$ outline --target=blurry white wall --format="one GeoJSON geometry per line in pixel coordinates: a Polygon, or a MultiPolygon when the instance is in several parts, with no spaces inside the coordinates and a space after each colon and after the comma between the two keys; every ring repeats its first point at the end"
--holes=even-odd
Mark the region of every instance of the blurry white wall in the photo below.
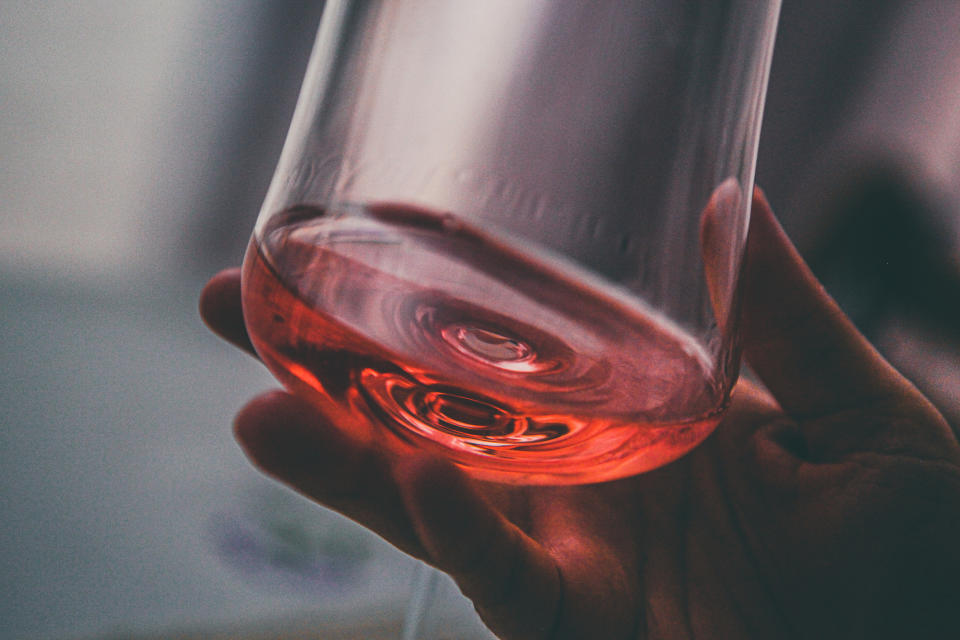
{"type": "Polygon", "coordinates": [[[95,282],[103,286],[117,279],[134,279],[175,267],[205,249],[203,244],[225,233],[232,238],[247,234],[277,155],[323,2],[260,3],[252,0],[72,1],[6,0],[0,4],[0,272],[95,282]],[[236,175],[235,195],[210,196],[216,190],[231,191],[230,173],[236,175]],[[239,210],[228,212],[213,210],[233,204],[239,210]]]}
{"type": "MultiPolygon", "coordinates": [[[[62,1],[40,2],[10,0],[0,4],[0,150],[0,268],[7,271],[36,272],[81,279],[115,278],[159,259],[166,238],[157,236],[151,205],[166,204],[174,212],[178,196],[196,189],[193,183],[203,149],[213,132],[208,123],[183,117],[180,108],[195,112],[213,99],[211,86],[187,87],[183,76],[196,75],[191,60],[202,40],[204,5],[184,0],[158,2],[62,1]],[[194,127],[191,146],[176,149],[169,143],[176,127],[194,127]],[[172,192],[158,199],[158,183],[168,184],[172,192]]],[[[251,7],[236,2],[237,12],[221,14],[241,26],[251,7]]],[[[211,77],[222,83],[230,73],[211,77]]]]}

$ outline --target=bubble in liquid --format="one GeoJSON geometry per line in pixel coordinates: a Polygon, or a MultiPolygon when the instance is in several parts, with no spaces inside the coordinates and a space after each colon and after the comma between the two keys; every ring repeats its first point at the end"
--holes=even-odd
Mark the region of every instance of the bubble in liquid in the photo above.
{"type": "Polygon", "coordinates": [[[445,327],[440,331],[444,341],[460,353],[486,364],[508,371],[521,372],[534,372],[540,370],[543,365],[538,363],[534,349],[526,342],[501,331],[480,327],[470,324],[455,323],[445,327]]]}
{"type": "Polygon", "coordinates": [[[477,397],[461,390],[449,389],[419,383],[405,376],[366,369],[360,375],[361,384],[368,398],[400,425],[431,438],[441,434],[451,437],[455,440],[454,446],[489,453],[499,448],[512,448],[555,440],[569,434],[570,430],[567,425],[550,422],[540,422],[518,414],[488,399],[477,397]]]}

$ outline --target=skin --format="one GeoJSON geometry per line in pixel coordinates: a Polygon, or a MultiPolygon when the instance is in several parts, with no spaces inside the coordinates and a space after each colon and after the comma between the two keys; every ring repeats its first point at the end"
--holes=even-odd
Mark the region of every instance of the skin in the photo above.
{"type": "MultiPolygon", "coordinates": [[[[515,487],[476,482],[442,459],[353,440],[304,401],[276,390],[253,399],[235,418],[235,435],[255,466],[299,492],[363,524],[403,550],[450,574],[487,624],[500,638],[514,640],[745,638],[960,638],[960,446],[957,435],[933,406],[865,341],[809,272],[758,192],[754,198],[740,293],[740,337],[747,362],[763,385],[739,382],[725,418],[712,436],[690,454],[662,469],[619,481],[574,487],[515,487]]],[[[217,274],[201,294],[201,313],[210,327],[227,340],[253,354],[241,315],[238,269],[217,274]]],[[[712,214],[707,212],[703,230],[705,257],[711,253],[712,214]]]]}

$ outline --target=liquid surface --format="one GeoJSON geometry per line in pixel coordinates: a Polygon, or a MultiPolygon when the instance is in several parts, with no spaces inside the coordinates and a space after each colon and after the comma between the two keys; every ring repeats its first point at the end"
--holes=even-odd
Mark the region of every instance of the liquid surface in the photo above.
{"type": "Polygon", "coordinates": [[[338,426],[365,440],[392,438],[445,455],[478,478],[510,483],[560,484],[595,482],[636,474],[677,459],[705,438],[717,424],[726,395],[713,378],[711,363],[694,341],[653,314],[625,305],[507,247],[457,219],[407,207],[386,205],[333,212],[300,206],[274,216],[248,251],[243,270],[244,315],[254,346],[272,372],[293,391],[313,401],[338,426]]]}

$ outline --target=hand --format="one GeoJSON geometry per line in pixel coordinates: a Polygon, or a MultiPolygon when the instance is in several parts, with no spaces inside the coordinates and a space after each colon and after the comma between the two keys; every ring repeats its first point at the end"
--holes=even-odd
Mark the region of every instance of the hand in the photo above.
{"type": "MultiPolygon", "coordinates": [[[[254,399],[236,416],[236,436],[256,466],[303,494],[360,522],[403,550],[450,574],[490,628],[504,639],[560,639],[799,638],[960,638],[960,444],[943,417],[865,342],[812,276],[778,225],[762,196],[755,196],[741,289],[741,329],[745,358],[770,392],[740,381],[725,418],[711,438],[681,460],[647,474],[615,482],[575,487],[512,487],[475,482],[444,460],[356,442],[295,396],[277,390],[254,399]]],[[[240,312],[238,271],[218,274],[204,290],[200,310],[213,331],[252,353],[240,312]]]]}

